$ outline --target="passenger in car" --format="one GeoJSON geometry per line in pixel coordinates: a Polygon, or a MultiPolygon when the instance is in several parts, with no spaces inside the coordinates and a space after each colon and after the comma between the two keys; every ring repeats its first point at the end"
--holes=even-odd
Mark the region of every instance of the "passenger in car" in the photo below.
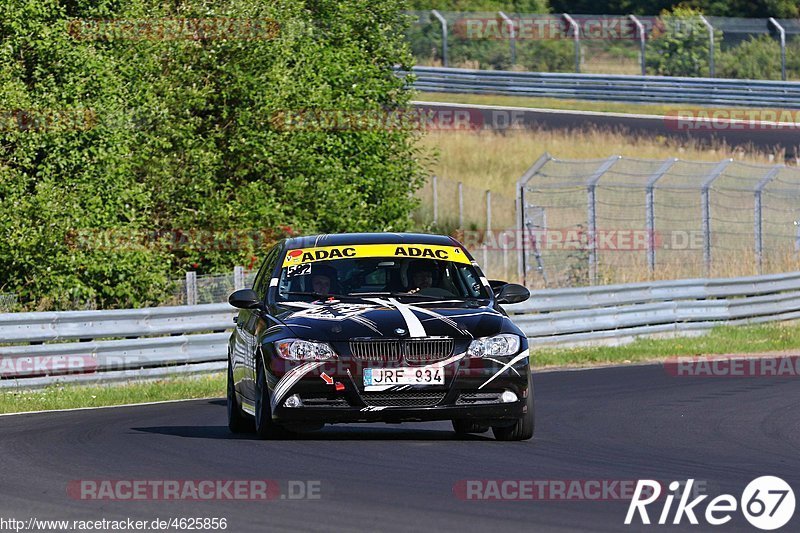
{"type": "Polygon", "coordinates": [[[436,265],[429,260],[423,259],[419,259],[410,263],[408,268],[409,292],[415,292],[430,288],[434,285],[434,272],[437,270],[436,265]]]}

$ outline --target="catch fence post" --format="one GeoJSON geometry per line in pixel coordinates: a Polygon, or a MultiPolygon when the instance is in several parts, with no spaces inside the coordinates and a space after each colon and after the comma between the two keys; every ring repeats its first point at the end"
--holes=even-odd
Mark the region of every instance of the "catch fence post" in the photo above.
{"type": "Polygon", "coordinates": [[[651,274],[654,273],[655,265],[655,221],[654,198],[654,191],[657,181],[665,175],[678,159],[672,158],[665,161],[657,171],[648,180],[646,187],[646,220],[647,242],[647,257],[648,269],[651,274]]]}
{"type": "Polygon", "coordinates": [[[437,18],[441,25],[442,31],[442,57],[443,65],[446,69],[448,66],[448,27],[446,19],[442,16],[438,10],[432,10],[433,16],[437,18]]]}
{"type": "Polygon", "coordinates": [[[702,229],[703,237],[703,253],[706,277],[710,277],[712,262],[711,234],[710,215],[710,188],[713,183],[724,171],[732,161],[732,159],[728,159],[719,163],[706,178],[701,186],[702,229]]]}
{"type": "Polygon", "coordinates": [[[586,183],[587,191],[587,201],[588,245],[589,253],[588,257],[589,269],[589,283],[593,285],[597,283],[597,250],[596,235],[597,231],[596,210],[596,186],[600,179],[622,156],[615,155],[608,158],[588,179],[586,183]]]}
{"type": "Polygon", "coordinates": [[[765,176],[759,181],[754,190],[754,237],[755,251],[757,266],[757,272],[761,276],[763,268],[763,224],[762,201],[762,194],[765,187],[776,177],[778,173],[785,166],[781,165],[777,165],[769,170],[765,176]]]}
{"type": "Polygon", "coordinates": [[[234,266],[234,270],[233,274],[234,278],[234,289],[239,290],[245,288],[244,277],[244,266],[234,266]]]}
{"type": "Polygon", "coordinates": [[[196,271],[186,271],[186,299],[187,305],[197,305],[197,294],[196,271]]]}

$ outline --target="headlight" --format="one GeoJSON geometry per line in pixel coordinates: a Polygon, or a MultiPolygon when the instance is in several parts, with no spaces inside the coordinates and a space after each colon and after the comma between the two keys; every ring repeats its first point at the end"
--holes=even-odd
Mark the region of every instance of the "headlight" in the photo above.
{"type": "Polygon", "coordinates": [[[288,339],[286,340],[278,341],[274,343],[279,356],[287,360],[304,361],[318,361],[332,359],[337,357],[331,346],[326,343],[308,341],[299,339],[288,339]]]}
{"type": "Polygon", "coordinates": [[[520,340],[517,335],[509,334],[501,334],[496,336],[473,340],[470,344],[467,352],[470,357],[503,356],[508,356],[516,354],[519,350],[520,346],[520,340]]]}

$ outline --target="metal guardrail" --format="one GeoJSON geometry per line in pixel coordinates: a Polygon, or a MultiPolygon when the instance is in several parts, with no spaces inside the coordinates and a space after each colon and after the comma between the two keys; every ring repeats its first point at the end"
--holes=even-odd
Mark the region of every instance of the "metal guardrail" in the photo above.
{"type": "Polygon", "coordinates": [[[610,339],[621,341],[637,336],[666,333],[686,333],[707,331],[716,326],[726,324],[731,325],[800,319],[800,272],[737,278],[699,279],[533,291],[528,302],[504,307],[528,337],[531,345],[565,344],[610,339]]]}
{"type": "Polygon", "coordinates": [[[0,379],[0,387],[41,386],[58,381],[71,382],[111,381],[179,373],[195,373],[224,369],[229,333],[235,311],[228,303],[214,304],[121,310],[13,313],[0,314],[0,379]]]}
{"type": "MultiPolygon", "coordinates": [[[[219,371],[225,368],[228,333],[220,331],[230,328],[234,311],[227,303],[133,310],[0,314],[0,339],[4,344],[17,343],[0,347],[0,387],[39,387],[58,382],[108,382],[131,379],[147,379],[171,374],[219,371]]],[[[527,335],[532,346],[604,340],[620,341],[638,336],[669,333],[685,334],[707,330],[721,324],[738,324],[800,319],[800,271],[786,274],[722,279],[700,279],[534,291],[528,302],[506,306],[506,310],[527,335]]]]}
{"type": "MultiPolygon", "coordinates": [[[[415,67],[411,70],[415,76],[414,88],[421,91],[432,92],[526,96],[645,103],[666,103],[723,106],[773,107],[788,109],[800,109],[800,82],[747,80],[654,76],[643,76],[497,71],[431,67],[415,67]]],[[[403,71],[398,71],[399,76],[408,73],[403,71]]]]}

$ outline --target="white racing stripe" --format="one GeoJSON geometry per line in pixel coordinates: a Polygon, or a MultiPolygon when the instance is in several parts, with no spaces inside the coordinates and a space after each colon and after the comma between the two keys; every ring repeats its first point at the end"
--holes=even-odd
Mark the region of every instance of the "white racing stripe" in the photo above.
{"type": "Polygon", "coordinates": [[[408,327],[410,337],[426,337],[427,333],[418,317],[414,313],[409,306],[398,301],[390,297],[389,302],[396,307],[403,317],[408,327]]]}
{"type": "Polygon", "coordinates": [[[276,385],[272,395],[272,407],[275,408],[294,384],[306,374],[311,371],[325,364],[325,362],[307,362],[309,363],[304,363],[286,373],[276,385]]]}
{"type": "Polygon", "coordinates": [[[524,350],[510,361],[504,365],[501,369],[485,382],[480,386],[478,387],[479,391],[481,389],[491,382],[517,362],[529,356],[529,350],[524,350]]]}
{"type": "MultiPolygon", "coordinates": [[[[504,362],[493,358],[485,357],[483,358],[486,359],[496,363],[499,364],[503,365],[505,363],[504,362]]],[[[520,376],[520,374],[516,369],[512,367],[511,370],[515,372],[518,375],[516,376],[520,376]]]]}
{"type": "Polygon", "coordinates": [[[368,298],[365,300],[374,302],[384,306],[394,307],[400,312],[408,328],[409,336],[413,338],[426,337],[427,334],[421,322],[408,305],[402,303],[393,298],[386,300],[378,298],[368,298]]]}

